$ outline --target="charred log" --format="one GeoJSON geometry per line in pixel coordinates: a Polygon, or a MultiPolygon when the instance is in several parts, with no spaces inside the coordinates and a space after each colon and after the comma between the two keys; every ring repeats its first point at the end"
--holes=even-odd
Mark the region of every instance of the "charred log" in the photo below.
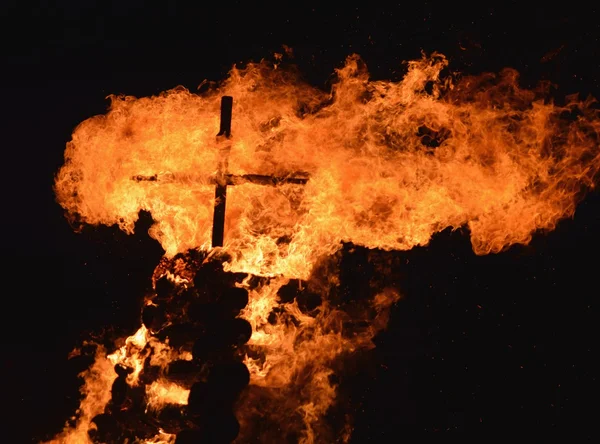
{"type": "Polygon", "coordinates": [[[240,318],[235,318],[224,323],[223,328],[223,341],[229,346],[238,347],[246,343],[250,340],[252,333],[252,326],[247,320],[240,318]]]}
{"type": "Polygon", "coordinates": [[[236,287],[232,287],[234,288],[229,288],[224,291],[219,299],[219,301],[222,305],[226,314],[233,316],[237,316],[242,309],[246,307],[249,301],[249,297],[247,289],[236,287]]]}
{"type": "Polygon", "coordinates": [[[210,408],[211,403],[216,401],[216,392],[205,382],[196,382],[190,389],[187,407],[188,411],[193,415],[200,415],[205,412],[207,408],[210,408]]]}
{"type": "Polygon", "coordinates": [[[171,298],[176,291],[176,287],[174,283],[165,276],[162,276],[155,284],[155,289],[156,295],[159,300],[167,300],[171,298]]]}
{"type": "Polygon", "coordinates": [[[186,347],[190,347],[194,344],[194,339],[200,336],[204,333],[204,329],[197,325],[190,323],[173,324],[165,328],[158,333],[157,336],[160,340],[164,342],[168,340],[169,345],[174,348],[186,347]]]}
{"type": "Polygon", "coordinates": [[[201,415],[196,418],[198,422],[197,427],[182,431],[177,435],[176,444],[200,443],[223,444],[231,443],[238,436],[240,429],[240,425],[231,408],[222,406],[215,406],[215,407],[204,411],[201,415]]]}
{"type": "Polygon", "coordinates": [[[228,375],[219,368],[219,375],[215,375],[213,381],[201,382],[197,382],[191,387],[188,399],[187,410],[190,415],[190,419],[200,426],[205,424],[206,418],[219,411],[230,411],[242,390],[246,387],[245,383],[244,376],[240,370],[237,370],[239,374],[233,375],[232,369],[228,369],[230,373],[228,375]],[[226,376],[234,378],[224,383],[226,376]]]}
{"type": "Polygon", "coordinates": [[[118,408],[124,404],[127,399],[127,397],[129,386],[126,381],[126,376],[120,376],[115,379],[112,385],[111,390],[111,402],[114,407],[118,408]]]}
{"type": "Polygon", "coordinates": [[[167,433],[172,434],[176,434],[190,427],[190,424],[185,415],[183,407],[178,405],[168,405],[156,412],[156,421],[160,427],[162,429],[167,433]]]}
{"type": "Polygon", "coordinates": [[[149,357],[145,362],[142,370],[139,376],[139,380],[142,385],[150,384],[155,381],[161,376],[162,372],[162,368],[158,366],[152,366],[150,363],[151,359],[149,357]]]}
{"type": "Polygon", "coordinates": [[[204,264],[197,272],[193,281],[194,287],[198,289],[215,290],[219,291],[222,284],[222,278],[225,273],[223,270],[222,262],[214,260],[216,261],[210,261],[204,264]]]}
{"type": "Polygon", "coordinates": [[[240,425],[234,414],[229,410],[222,410],[218,409],[209,415],[202,430],[203,434],[202,435],[203,442],[219,444],[224,444],[231,443],[238,436],[240,429],[240,425]]]}
{"type": "Polygon", "coordinates": [[[242,282],[248,278],[249,274],[240,272],[224,272],[222,278],[222,283],[227,287],[235,287],[242,282]]]}
{"type": "Polygon", "coordinates": [[[105,413],[112,414],[119,414],[124,412],[128,412],[132,414],[142,415],[145,408],[145,386],[129,386],[124,377],[118,377],[113,383],[111,387],[111,399],[105,409],[105,413]]]}
{"type": "Polygon", "coordinates": [[[204,437],[202,429],[189,429],[178,433],[176,439],[175,444],[198,444],[204,442],[204,437]]]}
{"type": "Polygon", "coordinates": [[[203,335],[194,342],[192,349],[192,355],[195,360],[202,361],[207,361],[215,358],[218,354],[223,352],[223,343],[220,339],[219,335],[213,331],[203,335]]]}
{"type": "Polygon", "coordinates": [[[218,319],[222,319],[224,315],[224,308],[214,302],[194,301],[187,307],[187,317],[191,322],[205,325],[216,322],[218,319]]]}
{"type": "Polygon", "coordinates": [[[92,423],[96,426],[88,431],[88,435],[93,443],[98,443],[123,442],[128,437],[127,430],[123,428],[122,424],[119,423],[114,416],[107,414],[101,414],[96,416],[92,419],[92,423]]]}
{"type": "Polygon", "coordinates": [[[232,360],[219,363],[212,368],[208,377],[208,384],[214,387],[221,395],[223,399],[230,399],[234,401],[240,393],[250,383],[250,374],[248,368],[241,362],[232,360]]]}
{"type": "Polygon", "coordinates": [[[192,354],[195,359],[204,360],[208,360],[216,358],[220,354],[228,354],[236,348],[248,342],[252,334],[252,328],[248,321],[240,318],[234,318],[213,324],[211,329],[207,331],[196,340],[192,348],[192,354]]]}
{"type": "Polygon", "coordinates": [[[189,388],[202,377],[202,366],[196,361],[178,360],[169,364],[165,373],[165,378],[180,385],[185,388],[189,388]]]}
{"type": "Polygon", "coordinates": [[[164,327],[167,321],[166,311],[163,306],[151,305],[146,305],[142,312],[142,322],[149,330],[154,331],[158,331],[164,327]]]}
{"type": "Polygon", "coordinates": [[[216,296],[222,293],[229,288],[235,287],[249,277],[247,273],[224,272],[223,267],[223,261],[228,258],[221,258],[221,260],[214,260],[206,263],[197,271],[193,281],[195,288],[200,291],[204,291],[216,296]]]}
{"type": "Polygon", "coordinates": [[[103,444],[108,443],[117,443],[134,442],[136,438],[149,438],[157,433],[157,428],[150,424],[140,421],[136,416],[130,415],[117,415],[104,413],[93,418],[92,422],[97,428],[88,430],[88,435],[93,443],[103,444]]]}
{"type": "Polygon", "coordinates": [[[197,299],[191,302],[187,308],[187,316],[190,321],[204,324],[208,324],[217,322],[221,319],[233,318],[238,315],[243,308],[249,303],[248,291],[242,288],[235,287],[224,289],[221,293],[210,298],[213,302],[207,302],[201,299],[197,299]]]}
{"type": "Polygon", "coordinates": [[[219,420],[208,426],[196,429],[191,429],[180,432],[177,436],[175,444],[197,444],[201,443],[222,444],[227,444],[233,442],[238,435],[240,428],[239,423],[233,414],[230,414],[219,419],[219,420]]]}
{"type": "Polygon", "coordinates": [[[133,372],[133,368],[127,367],[121,364],[117,364],[113,367],[115,371],[119,377],[126,377],[133,372]]]}

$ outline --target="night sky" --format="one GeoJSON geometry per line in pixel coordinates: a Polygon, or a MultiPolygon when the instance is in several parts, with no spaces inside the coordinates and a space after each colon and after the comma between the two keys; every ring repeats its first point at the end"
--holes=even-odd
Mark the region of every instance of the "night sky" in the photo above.
{"type": "MultiPolygon", "coordinates": [[[[419,59],[421,52],[439,51],[449,57],[451,69],[473,74],[513,67],[521,73],[522,85],[531,87],[541,80],[553,81],[556,100],[574,92],[600,97],[600,14],[591,7],[569,2],[522,6],[522,2],[498,2],[498,6],[452,2],[402,2],[392,7],[368,1],[357,7],[341,2],[338,7],[300,2],[294,6],[231,1],[191,7],[174,0],[159,9],[140,1],[3,1],[0,14],[2,125],[2,213],[3,275],[1,314],[3,433],[9,432],[9,443],[33,443],[58,431],[77,405],[77,368],[66,356],[89,333],[108,327],[128,335],[139,326],[139,304],[162,250],[145,232],[149,218],[142,218],[137,235],[128,236],[111,227],[91,227],[75,235],[52,196],[53,176],[62,163],[65,144],[78,123],[107,109],[109,93],[148,96],[181,84],[193,91],[204,79],[221,81],[233,64],[269,58],[285,44],[293,49],[300,70],[311,84],[328,89],[334,69],[354,52],[364,58],[373,79],[401,79],[404,60],[419,59]]],[[[467,229],[437,234],[429,246],[402,253],[386,253],[396,261],[397,286],[404,296],[392,313],[389,329],[377,338],[377,348],[369,354],[370,365],[347,377],[356,420],[353,442],[393,442],[418,433],[452,431],[495,433],[577,431],[592,436],[595,429],[598,380],[597,341],[600,312],[597,301],[598,255],[600,244],[600,195],[595,191],[579,205],[575,217],[561,222],[553,233],[536,235],[529,246],[516,246],[501,254],[479,257],[472,253],[467,229]]],[[[360,277],[369,273],[365,250],[348,255],[346,272],[360,277]]]]}

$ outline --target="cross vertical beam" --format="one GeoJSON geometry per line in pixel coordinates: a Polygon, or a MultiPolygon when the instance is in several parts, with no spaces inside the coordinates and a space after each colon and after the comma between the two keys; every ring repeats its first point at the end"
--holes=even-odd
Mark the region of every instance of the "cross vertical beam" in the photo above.
{"type": "MultiPolygon", "coordinates": [[[[220,158],[216,180],[215,195],[215,201],[213,217],[212,240],[212,247],[222,247],[224,242],[224,231],[226,204],[227,184],[228,180],[227,177],[228,157],[231,145],[228,143],[225,147],[220,149],[220,158]]],[[[224,138],[228,140],[231,136],[231,126],[233,98],[230,96],[223,96],[221,99],[220,128],[217,138],[224,138]]]]}

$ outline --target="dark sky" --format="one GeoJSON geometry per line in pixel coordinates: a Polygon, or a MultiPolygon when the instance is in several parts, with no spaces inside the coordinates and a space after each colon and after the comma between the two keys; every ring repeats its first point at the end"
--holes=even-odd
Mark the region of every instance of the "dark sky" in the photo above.
{"type": "MultiPolygon", "coordinates": [[[[76,401],[75,371],[66,361],[66,355],[86,331],[97,331],[110,324],[125,331],[135,325],[139,299],[162,252],[144,233],[130,237],[109,228],[96,228],[74,235],[53,198],[52,181],[73,128],[84,119],[106,111],[108,94],[150,95],[181,84],[193,90],[203,80],[221,80],[233,64],[269,57],[284,44],[293,48],[300,70],[313,85],[325,87],[334,69],[352,52],[362,55],[374,79],[400,78],[403,60],[418,58],[421,52],[440,51],[449,57],[452,68],[473,74],[511,66],[520,71],[525,86],[547,79],[557,84],[556,97],[578,92],[600,96],[599,13],[591,7],[575,2],[551,3],[500,2],[495,6],[454,2],[363,3],[358,8],[341,2],[338,7],[302,2],[287,7],[283,1],[266,7],[254,2],[186,2],[171,1],[158,8],[141,1],[32,1],[2,1],[0,20],[2,121],[3,197],[2,227],[5,270],[3,275],[2,370],[8,375],[3,420],[26,425],[36,438],[59,428],[76,401]]],[[[355,442],[388,442],[394,437],[421,431],[515,431],[520,427],[539,432],[578,429],[593,434],[595,417],[590,410],[596,399],[598,368],[596,364],[599,311],[596,298],[600,218],[600,196],[594,192],[580,206],[574,219],[562,222],[554,233],[536,236],[531,245],[488,257],[473,256],[466,231],[438,235],[430,246],[398,255],[406,264],[400,289],[409,296],[394,311],[389,332],[381,336],[373,372],[357,376],[357,417],[355,442]]],[[[9,442],[33,442],[24,431],[9,442]]]]}

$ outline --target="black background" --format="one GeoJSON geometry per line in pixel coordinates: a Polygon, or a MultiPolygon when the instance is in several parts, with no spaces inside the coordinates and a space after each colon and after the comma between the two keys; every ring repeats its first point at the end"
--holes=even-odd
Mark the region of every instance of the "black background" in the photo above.
{"type": "MultiPolygon", "coordinates": [[[[1,313],[3,433],[9,433],[8,442],[33,442],[58,430],[77,405],[76,369],[67,362],[67,353],[88,333],[108,326],[129,333],[138,326],[138,304],[162,251],[143,231],[131,237],[106,227],[86,229],[83,234],[74,234],[54,199],[51,185],[73,128],[84,119],[106,111],[106,96],[115,92],[145,97],[182,84],[193,91],[203,80],[222,80],[233,63],[268,58],[284,44],[293,48],[300,70],[311,84],[327,89],[333,71],[354,51],[363,57],[374,79],[400,79],[403,71],[401,61],[420,57],[420,51],[440,51],[449,57],[452,69],[474,74],[510,66],[520,70],[524,87],[543,79],[557,83],[556,98],[576,92],[600,97],[599,14],[591,7],[572,2],[550,3],[499,2],[492,5],[451,2],[402,2],[394,6],[369,2],[324,6],[319,2],[298,4],[245,2],[171,2],[158,8],[141,1],[100,2],[82,1],[31,2],[3,1],[0,36],[2,119],[2,298],[1,313]]],[[[537,235],[528,247],[514,247],[502,254],[476,258],[470,249],[467,230],[437,234],[430,246],[395,255],[402,263],[398,283],[405,297],[394,310],[389,330],[379,338],[371,369],[352,377],[356,425],[353,442],[392,442],[422,431],[503,432],[573,430],[593,435],[597,384],[597,322],[600,318],[597,300],[600,196],[593,192],[579,206],[574,219],[564,220],[552,234],[537,235]]]]}

